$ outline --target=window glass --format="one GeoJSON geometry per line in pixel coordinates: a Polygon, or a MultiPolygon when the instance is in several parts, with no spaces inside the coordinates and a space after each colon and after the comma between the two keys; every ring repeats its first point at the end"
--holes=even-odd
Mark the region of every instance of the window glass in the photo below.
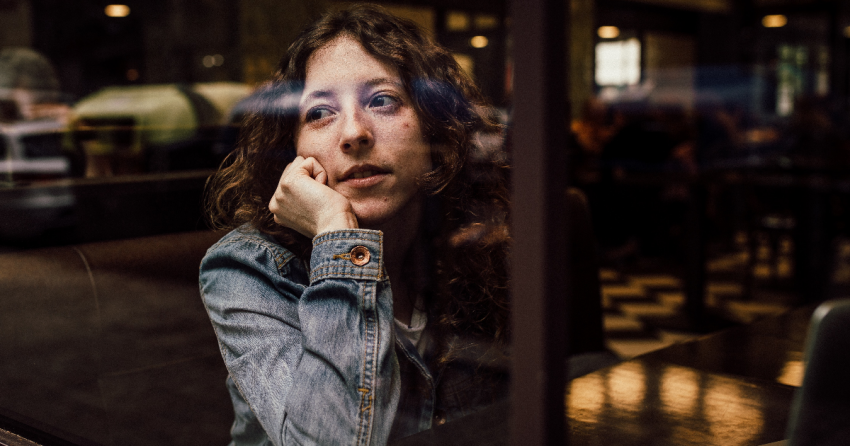
{"type": "MultiPolygon", "coordinates": [[[[399,376],[454,361],[457,396],[426,417],[409,381],[399,394],[378,400],[367,386],[345,387],[364,408],[398,404],[401,423],[375,428],[410,432],[443,423],[505,395],[509,357],[488,350],[506,347],[509,225],[510,216],[509,189],[511,163],[531,150],[510,144],[515,83],[513,55],[530,49],[515,47],[509,1],[378,1],[391,15],[411,21],[443,48],[439,82],[419,74],[429,64],[403,63],[364,84],[371,90],[346,103],[331,87],[314,88],[310,106],[302,106],[309,57],[292,63],[298,73],[275,78],[281,58],[306,26],[324,13],[345,11],[353,2],[328,0],[164,0],[113,2],[43,0],[0,0],[0,428],[19,429],[77,444],[228,444],[235,412],[250,416],[255,389],[275,389],[287,379],[247,386],[258,360],[281,360],[281,371],[311,352],[350,343],[316,342],[293,354],[275,355],[277,344],[249,358],[241,348],[284,336],[262,324],[276,317],[301,331],[315,326],[283,317],[300,316],[301,307],[269,301],[245,311],[232,301],[208,301],[199,290],[199,267],[209,248],[233,228],[213,230],[214,223],[250,222],[266,235],[250,234],[245,262],[260,262],[287,277],[286,292],[311,288],[312,271],[406,266],[385,284],[411,317],[374,329],[424,361],[398,361],[399,376]],[[328,147],[320,137],[352,103],[384,124],[407,106],[433,119],[401,120],[380,129],[397,136],[417,125],[429,144],[429,156],[399,162],[399,170],[435,167],[435,174],[414,183],[416,205],[391,215],[417,216],[399,227],[415,228],[417,254],[371,267],[395,239],[386,234],[315,256],[328,264],[312,264],[312,234],[275,221],[269,207],[299,140],[317,142],[301,153],[328,147]],[[434,101],[465,90],[467,76],[481,91],[472,108],[434,101]],[[224,345],[221,338],[249,327],[257,337],[224,345]],[[248,322],[233,315],[263,314],[267,309],[273,317],[248,322]],[[424,320],[433,333],[423,339],[415,327],[424,320]],[[474,296],[431,303],[423,297],[474,296]],[[405,278],[409,289],[393,289],[405,278]]],[[[695,306],[730,323],[745,323],[801,305],[846,294],[850,286],[850,195],[850,136],[848,123],[850,10],[841,0],[698,0],[569,0],[565,97],[556,99],[570,118],[557,126],[566,138],[564,175],[568,181],[572,297],[579,301],[572,314],[570,354],[612,352],[624,360],[666,342],[651,330],[695,306]]],[[[394,171],[378,159],[342,168],[330,162],[310,171],[332,186],[349,180],[362,185],[394,171]]],[[[287,296],[284,291],[264,292],[279,276],[237,285],[233,297],[287,296]]],[[[243,436],[262,435],[277,418],[240,419],[243,436]]],[[[304,377],[302,402],[336,393],[304,377]]],[[[327,85],[337,85],[362,64],[325,70],[327,85]]],[[[311,204],[338,203],[325,196],[279,209],[302,209],[311,204]]],[[[383,220],[376,218],[360,227],[373,237],[383,220]]],[[[352,298],[309,301],[343,305],[362,301],[352,298]]],[[[407,138],[404,148],[420,147],[420,138],[407,138]]],[[[315,355],[317,368],[332,364],[315,355]]]]}
{"type": "Polygon", "coordinates": [[[350,2],[286,0],[160,0],[128,3],[0,0],[0,353],[0,444],[3,429],[50,444],[144,445],[155,444],[261,444],[265,435],[314,436],[317,444],[353,444],[351,433],[393,440],[455,419],[508,397],[507,342],[508,157],[505,141],[510,109],[506,3],[476,2],[457,10],[436,2],[381,2],[385,12],[345,16],[371,38],[296,39],[305,27],[323,15],[353,8],[350,2]],[[294,221],[274,222],[271,205],[285,167],[299,153],[317,162],[307,187],[330,195],[289,205],[283,209],[314,209],[313,218],[342,200],[351,223],[304,228],[294,221]],[[275,74],[289,45],[301,42],[295,73],[275,74]],[[238,267],[239,258],[250,250],[251,267],[238,267]]]}

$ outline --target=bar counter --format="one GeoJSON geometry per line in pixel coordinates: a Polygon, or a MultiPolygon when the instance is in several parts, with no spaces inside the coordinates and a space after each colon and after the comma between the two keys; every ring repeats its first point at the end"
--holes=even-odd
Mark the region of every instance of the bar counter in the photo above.
{"type": "MultiPolygon", "coordinates": [[[[724,445],[763,445],[785,439],[789,413],[794,392],[801,383],[803,375],[803,348],[814,304],[743,326],[735,327],[649,353],[574,379],[569,383],[565,403],[568,426],[568,438],[570,446],[611,445],[724,445]]],[[[508,445],[508,418],[510,407],[506,401],[469,416],[404,439],[395,444],[401,446],[442,445],[508,445]]]]}

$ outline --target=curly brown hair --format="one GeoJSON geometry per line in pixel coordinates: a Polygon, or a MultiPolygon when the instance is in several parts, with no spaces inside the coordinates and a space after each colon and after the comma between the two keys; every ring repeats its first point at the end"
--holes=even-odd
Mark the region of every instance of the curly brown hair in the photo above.
{"type": "Polygon", "coordinates": [[[247,223],[274,237],[302,259],[310,259],[311,241],[294,231],[276,224],[268,207],[282,170],[294,158],[298,103],[306,75],[307,62],[314,52],[342,35],[358,41],[368,53],[396,68],[420,120],[423,133],[431,144],[433,169],[420,179],[421,188],[429,195],[425,216],[432,222],[424,225],[431,248],[430,262],[433,279],[425,303],[430,319],[438,321],[444,335],[480,336],[502,342],[507,338],[508,312],[506,257],[509,239],[508,232],[507,164],[498,156],[482,156],[475,136],[502,132],[481,92],[463,71],[450,53],[436,44],[414,24],[394,16],[375,5],[358,5],[340,11],[329,13],[304,30],[290,47],[270,81],[259,87],[250,100],[237,147],[208,181],[206,205],[212,226],[219,229],[231,229],[247,223]]]}

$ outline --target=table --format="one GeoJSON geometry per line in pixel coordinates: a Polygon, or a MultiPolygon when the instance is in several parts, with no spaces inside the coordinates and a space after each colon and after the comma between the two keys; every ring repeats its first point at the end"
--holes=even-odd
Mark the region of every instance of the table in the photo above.
{"type": "MultiPolygon", "coordinates": [[[[803,348],[810,318],[815,306],[809,305],[778,316],[704,336],[692,341],[671,346],[580,377],[569,383],[565,401],[570,446],[583,445],[760,445],[784,440],[793,393],[803,380],[803,348]]],[[[464,418],[398,441],[397,446],[448,445],[502,445],[508,442],[507,422],[510,406],[506,401],[464,418]]]]}

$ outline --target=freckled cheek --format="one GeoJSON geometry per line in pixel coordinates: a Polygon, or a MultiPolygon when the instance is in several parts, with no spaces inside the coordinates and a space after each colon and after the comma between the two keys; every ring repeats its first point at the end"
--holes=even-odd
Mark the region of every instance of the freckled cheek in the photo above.
{"type": "Polygon", "coordinates": [[[327,157],[323,150],[327,143],[317,138],[304,138],[296,143],[296,154],[305,158],[312,157],[316,159],[321,163],[327,157]]]}

